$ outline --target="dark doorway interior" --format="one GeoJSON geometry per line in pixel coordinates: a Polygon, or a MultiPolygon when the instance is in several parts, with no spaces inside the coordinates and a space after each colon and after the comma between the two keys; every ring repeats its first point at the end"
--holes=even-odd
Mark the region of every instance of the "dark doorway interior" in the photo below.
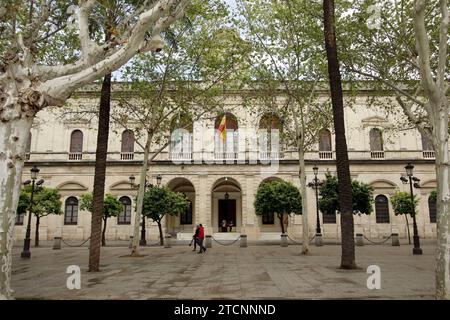
{"type": "Polygon", "coordinates": [[[235,230],[236,222],[236,200],[234,199],[230,199],[226,200],[222,199],[219,199],[219,220],[218,218],[219,230],[221,232],[226,232],[235,230]]]}

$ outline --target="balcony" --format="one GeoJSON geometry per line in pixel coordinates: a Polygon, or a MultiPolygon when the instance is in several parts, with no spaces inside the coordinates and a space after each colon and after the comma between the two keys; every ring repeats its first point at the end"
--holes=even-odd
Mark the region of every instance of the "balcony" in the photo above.
{"type": "Polygon", "coordinates": [[[80,152],[73,152],[69,153],[69,160],[82,160],[82,153],[80,152]]]}
{"type": "Polygon", "coordinates": [[[192,157],[192,152],[170,152],[169,156],[170,160],[192,160],[193,156],[192,157]]]}
{"type": "Polygon", "coordinates": [[[319,151],[319,158],[320,160],[324,160],[333,159],[333,152],[331,151],[319,151]]]}
{"type": "Polygon", "coordinates": [[[371,159],[385,159],[385,152],[383,151],[371,151],[370,154],[371,159]]]}
{"type": "Polygon", "coordinates": [[[214,158],[217,160],[234,160],[238,158],[238,153],[236,152],[215,152],[214,154],[214,158]]]}
{"type": "Polygon", "coordinates": [[[426,159],[435,159],[435,151],[431,150],[424,150],[423,153],[423,158],[426,159]]]}
{"type": "Polygon", "coordinates": [[[134,158],[134,152],[121,152],[121,160],[133,160],[134,158]]]}
{"type": "Polygon", "coordinates": [[[284,154],[280,152],[272,151],[260,151],[259,154],[259,159],[262,160],[263,160],[282,159],[284,156],[284,154]]]}

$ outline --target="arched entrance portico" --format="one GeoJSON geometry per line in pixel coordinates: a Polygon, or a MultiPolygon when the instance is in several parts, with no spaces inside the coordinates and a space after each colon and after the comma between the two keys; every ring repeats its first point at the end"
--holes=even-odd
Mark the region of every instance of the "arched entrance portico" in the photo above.
{"type": "Polygon", "coordinates": [[[214,233],[221,232],[240,232],[242,224],[242,198],[241,185],[234,179],[230,177],[224,177],[219,179],[213,184],[212,191],[212,207],[211,218],[212,228],[214,233]]]}
{"type": "Polygon", "coordinates": [[[174,216],[166,215],[166,223],[167,233],[172,235],[174,237],[178,235],[178,233],[182,234],[186,233],[191,236],[192,236],[193,229],[195,224],[195,215],[196,211],[195,204],[195,190],[194,185],[187,179],[182,177],[178,177],[171,180],[166,186],[173,191],[178,192],[184,194],[189,201],[190,205],[189,209],[184,213],[179,216],[174,216]]]}

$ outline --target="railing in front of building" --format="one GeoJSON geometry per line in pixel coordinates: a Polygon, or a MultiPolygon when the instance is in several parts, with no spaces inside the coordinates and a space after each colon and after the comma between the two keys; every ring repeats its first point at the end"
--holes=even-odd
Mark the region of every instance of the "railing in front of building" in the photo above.
{"type": "Polygon", "coordinates": [[[423,153],[423,158],[426,159],[435,159],[435,151],[431,150],[424,150],[423,153]]]}
{"type": "Polygon", "coordinates": [[[134,158],[134,152],[121,152],[121,160],[133,160],[134,158]]]}
{"type": "Polygon", "coordinates": [[[331,151],[319,151],[319,159],[322,160],[333,159],[333,152],[331,151]]]}
{"type": "Polygon", "coordinates": [[[192,160],[193,157],[192,152],[170,152],[169,155],[169,159],[172,160],[192,160]]]}
{"type": "Polygon", "coordinates": [[[383,151],[371,151],[370,154],[371,159],[385,159],[385,152],[383,151]]]}
{"type": "Polygon", "coordinates": [[[80,152],[72,152],[70,153],[69,154],[69,160],[82,160],[82,158],[83,154],[80,152]]]}
{"type": "Polygon", "coordinates": [[[259,159],[262,160],[272,160],[280,159],[284,158],[284,154],[282,152],[270,151],[260,151],[259,154],[259,159]]]}
{"type": "MultiPolygon", "coordinates": [[[[213,150],[206,150],[190,152],[174,153],[164,151],[155,156],[154,161],[185,161],[189,162],[196,161],[214,162],[235,161],[242,161],[254,164],[260,161],[283,160],[298,160],[298,152],[294,149],[288,149],[281,152],[262,152],[258,150],[251,150],[235,152],[216,152],[213,150]]],[[[435,158],[435,152],[431,150],[394,150],[378,151],[356,150],[349,149],[348,154],[350,160],[400,160],[404,159],[417,160],[426,160],[433,161],[435,158]]],[[[61,151],[35,152],[30,153],[29,159],[27,154],[26,161],[95,161],[95,152],[93,151],[78,153],[70,153],[61,151]]],[[[108,152],[107,161],[143,161],[143,152],[139,151],[133,153],[132,157],[116,151],[117,152],[108,152]]],[[[319,161],[329,159],[335,159],[334,151],[322,156],[320,152],[315,150],[305,152],[305,160],[315,160],[319,161]]],[[[155,154],[151,153],[150,158],[155,154]]]]}
{"type": "Polygon", "coordinates": [[[233,159],[234,160],[238,158],[238,153],[236,152],[215,152],[214,154],[214,158],[217,160],[229,160],[233,159]]]}

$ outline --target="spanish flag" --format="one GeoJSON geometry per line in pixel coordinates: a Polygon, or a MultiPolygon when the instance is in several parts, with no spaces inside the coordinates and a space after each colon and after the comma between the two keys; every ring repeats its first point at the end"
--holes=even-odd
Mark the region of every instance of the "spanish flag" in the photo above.
{"type": "Polygon", "coordinates": [[[226,114],[224,114],[217,130],[219,131],[219,135],[223,142],[224,141],[226,140],[226,114]]]}

